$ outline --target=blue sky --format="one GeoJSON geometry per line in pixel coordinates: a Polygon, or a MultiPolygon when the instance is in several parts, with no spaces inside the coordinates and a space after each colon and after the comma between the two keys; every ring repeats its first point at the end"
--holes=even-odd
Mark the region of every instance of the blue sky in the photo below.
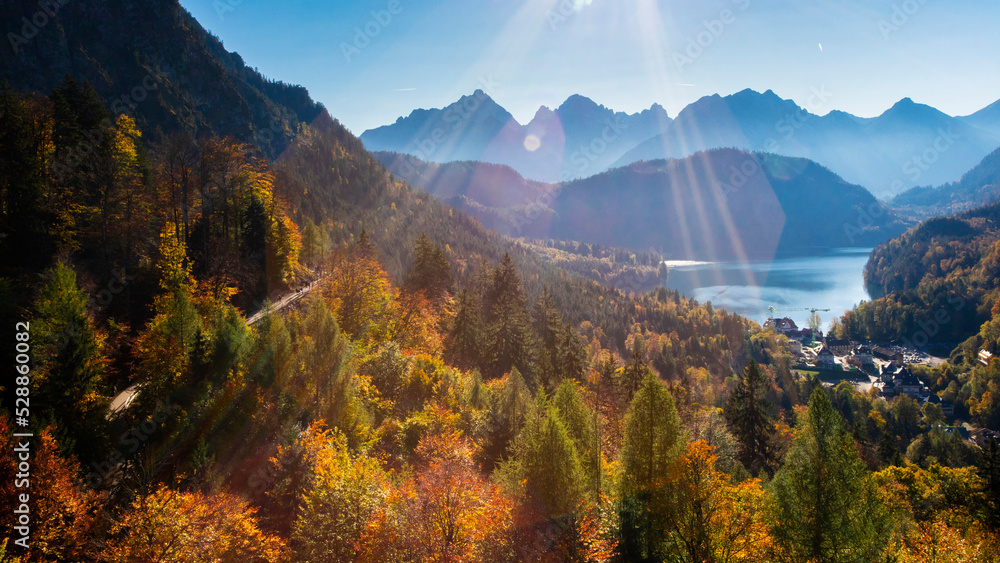
{"type": "Polygon", "coordinates": [[[864,117],[876,116],[905,96],[953,115],[968,115],[1000,98],[1000,4],[994,0],[802,0],[296,0],[180,0],[201,24],[268,77],[303,85],[354,133],[391,122],[415,108],[442,107],[481,87],[524,124],[542,104],[553,108],[576,92],[618,111],[636,112],[660,102],[671,116],[703,95],[728,94],[744,89],[768,90],[806,106],[815,88],[830,94],[826,102],[811,109],[820,115],[837,108],[864,117]]]}

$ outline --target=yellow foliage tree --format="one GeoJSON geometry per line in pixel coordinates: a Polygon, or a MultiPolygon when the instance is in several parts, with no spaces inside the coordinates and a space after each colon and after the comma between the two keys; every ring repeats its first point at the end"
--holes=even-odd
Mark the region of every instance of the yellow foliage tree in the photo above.
{"type": "Polygon", "coordinates": [[[390,490],[387,476],[378,460],[349,452],[343,434],[335,433],[317,453],[311,486],[302,497],[300,513],[292,527],[291,539],[296,561],[306,563],[335,561],[342,562],[358,561],[361,542],[370,522],[377,520],[389,496],[390,490]]]}
{"type": "Polygon", "coordinates": [[[676,488],[676,516],[668,520],[668,539],[677,555],[679,561],[695,563],[729,563],[762,561],[769,549],[770,541],[767,525],[763,517],[764,494],[757,480],[749,480],[735,485],[730,482],[728,476],[716,470],[715,465],[717,457],[706,442],[699,440],[689,444],[676,466],[677,474],[673,480],[676,488]]]}
{"type": "Polygon", "coordinates": [[[266,258],[267,275],[272,282],[286,285],[291,282],[299,264],[298,260],[302,242],[302,238],[298,228],[292,220],[282,212],[278,212],[272,220],[267,233],[266,242],[267,253],[266,258]]]}

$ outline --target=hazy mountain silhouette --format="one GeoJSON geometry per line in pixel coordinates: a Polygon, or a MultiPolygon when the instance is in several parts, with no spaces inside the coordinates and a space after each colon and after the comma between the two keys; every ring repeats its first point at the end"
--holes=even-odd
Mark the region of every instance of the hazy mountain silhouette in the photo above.
{"type": "Polygon", "coordinates": [[[1000,199],[1000,148],[985,157],[979,164],[969,171],[958,181],[935,187],[919,187],[903,192],[891,200],[892,207],[902,213],[918,219],[951,215],[995,202],[1000,199]]]}
{"type": "Polygon", "coordinates": [[[561,181],[588,176],[603,170],[641,142],[663,132],[671,121],[663,107],[657,105],[636,114],[617,113],[580,95],[572,96],[556,109],[541,107],[529,123],[522,125],[481,89],[441,109],[417,110],[391,124],[366,131],[360,137],[369,150],[411,154],[429,162],[444,162],[472,160],[509,165],[528,178],[540,181],[561,181]]]}
{"type": "Polygon", "coordinates": [[[888,197],[915,185],[938,184],[956,180],[1000,143],[1000,132],[989,127],[993,113],[988,112],[975,118],[954,118],[930,107],[905,98],[876,118],[863,119],[837,110],[819,117],[789,100],[782,100],[771,91],[759,94],[749,89],[726,97],[706,96],[682,110],[666,132],[641,144],[618,160],[617,165],[658,158],[680,158],[698,151],[718,147],[732,147],[808,158],[826,166],[850,182],[863,185],[879,197],[888,197]]]}
{"type": "Polygon", "coordinates": [[[716,149],[680,159],[639,162],[584,179],[562,184],[545,184],[526,180],[510,168],[477,162],[427,163],[408,155],[376,152],[376,156],[397,176],[476,216],[486,225],[509,235],[570,240],[643,250],[653,249],[670,258],[707,260],[774,257],[778,253],[809,254],[814,248],[874,245],[904,231],[908,225],[880,203],[863,187],[850,184],[829,170],[809,160],[728,149],[716,149]]]}
{"type": "Polygon", "coordinates": [[[509,165],[528,179],[551,182],[583,178],[614,167],[645,160],[686,157],[700,151],[723,147],[808,158],[827,167],[851,183],[863,185],[880,198],[890,197],[914,186],[942,184],[956,180],[1000,144],[1000,101],[967,117],[954,117],[905,97],[876,118],[862,118],[837,110],[818,116],[832,95],[818,88],[810,98],[813,112],[770,91],[760,93],[747,89],[728,96],[708,95],[685,107],[672,121],[659,104],[635,115],[615,112],[581,95],[570,96],[558,109],[540,108],[532,120],[524,126],[481,90],[441,110],[417,110],[389,125],[367,131],[360,137],[369,149],[405,153],[433,162],[473,160],[509,165]]]}

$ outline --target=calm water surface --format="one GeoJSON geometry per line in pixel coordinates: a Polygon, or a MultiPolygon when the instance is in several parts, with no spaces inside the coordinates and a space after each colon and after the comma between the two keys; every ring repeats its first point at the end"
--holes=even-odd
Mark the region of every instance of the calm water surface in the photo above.
{"type": "Polygon", "coordinates": [[[829,313],[820,311],[825,331],[830,321],[862,301],[871,299],[863,285],[862,273],[871,248],[843,248],[823,251],[819,255],[807,257],[777,258],[771,261],[727,262],[665,262],[671,271],[666,285],[702,302],[711,301],[715,307],[742,314],[762,323],[768,318],[768,307],[773,306],[780,316],[790,317],[801,327],[807,326],[808,309],[830,309],[829,313]]]}

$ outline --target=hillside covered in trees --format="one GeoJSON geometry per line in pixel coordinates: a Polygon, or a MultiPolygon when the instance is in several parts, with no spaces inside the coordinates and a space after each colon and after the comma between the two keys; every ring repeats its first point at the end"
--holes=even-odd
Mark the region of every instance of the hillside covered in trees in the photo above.
{"type": "Polygon", "coordinates": [[[927,369],[921,374],[931,391],[954,405],[956,416],[987,428],[1000,428],[1000,367],[995,361],[981,360],[980,352],[1000,353],[1000,295],[997,284],[1000,271],[1000,233],[997,229],[1000,204],[993,204],[950,217],[931,219],[874,250],[865,271],[865,279],[871,293],[883,296],[861,304],[838,320],[835,330],[840,336],[860,340],[895,340],[910,346],[928,348],[949,358],[948,362],[932,370],[927,369]]]}
{"type": "Polygon", "coordinates": [[[840,331],[851,338],[879,340],[912,339],[919,333],[926,333],[917,346],[926,346],[929,342],[957,344],[976,334],[984,322],[991,320],[998,296],[997,275],[1000,271],[1000,231],[996,228],[1000,214],[1000,205],[994,204],[952,216],[930,219],[901,236],[875,248],[866,266],[864,275],[867,288],[876,299],[861,305],[841,319],[840,331]]]}
{"type": "MultiPolygon", "coordinates": [[[[0,520],[0,558],[14,562],[641,561],[942,561],[993,561],[1000,550],[1000,454],[994,446],[981,452],[935,426],[944,418],[904,397],[888,402],[845,385],[829,388],[792,370],[786,339],[751,322],[666,289],[624,292],[560,267],[553,252],[624,263],[618,250],[563,242],[531,243],[506,238],[393,177],[326,111],[242,66],[171,0],[73,4],[25,48],[24,70],[6,59],[12,77],[0,93],[0,296],[7,365],[26,367],[2,383],[0,494],[4,507],[21,505],[15,432],[31,432],[30,535],[24,536],[9,511],[0,520]],[[127,70],[154,60],[164,64],[163,100],[125,110],[113,103],[127,70]],[[294,107],[274,145],[250,116],[294,107]],[[188,105],[213,76],[234,104],[188,105]],[[317,287],[287,309],[275,311],[270,302],[315,281],[317,287]],[[130,403],[112,410],[112,399],[128,388],[139,390],[130,403]],[[109,14],[129,24],[107,31],[109,14]],[[208,78],[193,73],[198,69],[226,69],[208,78]]],[[[3,22],[17,22],[32,6],[23,2],[3,6],[3,22]]],[[[649,268],[650,256],[626,257],[649,268]]]]}

